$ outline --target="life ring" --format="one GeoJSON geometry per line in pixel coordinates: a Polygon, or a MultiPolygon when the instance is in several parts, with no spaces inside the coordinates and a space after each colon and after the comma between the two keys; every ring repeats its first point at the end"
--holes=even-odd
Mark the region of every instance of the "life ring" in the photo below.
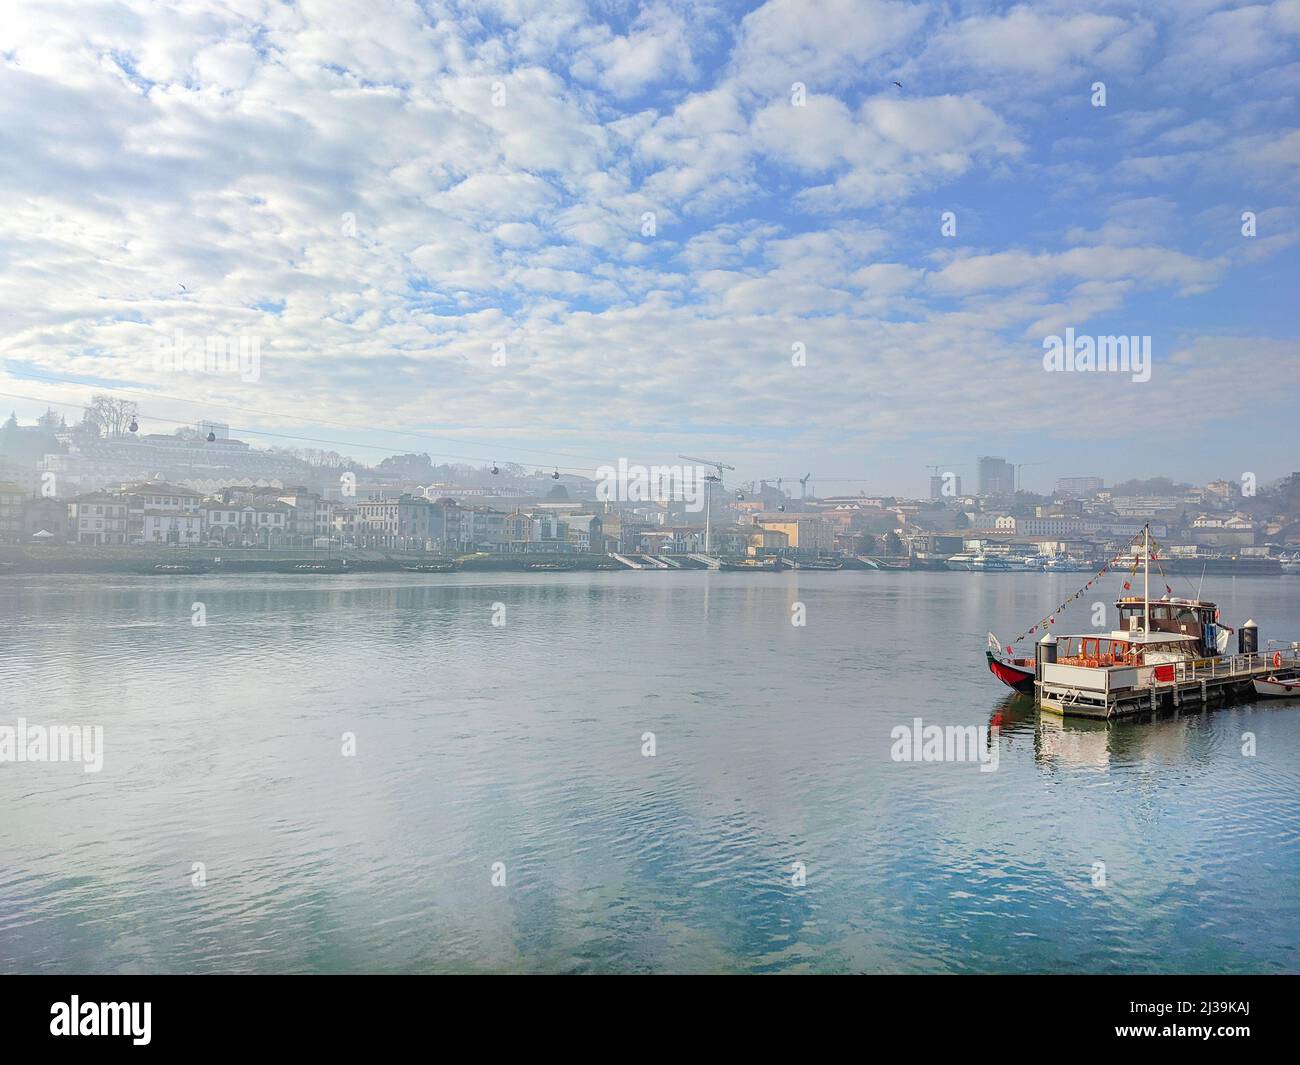
{"type": "Polygon", "coordinates": [[[1275,651],[1273,658],[1273,665],[1276,670],[1282,667],[1282,653],[1279,651],[1275,651]]]}

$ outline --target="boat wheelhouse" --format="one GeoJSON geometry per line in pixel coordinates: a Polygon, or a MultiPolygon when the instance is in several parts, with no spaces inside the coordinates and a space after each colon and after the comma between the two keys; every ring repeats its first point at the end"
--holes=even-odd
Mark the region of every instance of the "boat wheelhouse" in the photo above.
{"type": "Polygon", "coordinates": [[[1136,596],[1123,597],[1114,603],[1119,615],[1119,628],[1127,632],[1151,631],[1193,636],[1203,657],[1211,657],[1225,653],[1228,649],[1230,630],[1217,624],[1218,610],[1215,603],[1198,599],[1182,598],[1167,595],[1158,600],[1148,601],[1136,596]]]}

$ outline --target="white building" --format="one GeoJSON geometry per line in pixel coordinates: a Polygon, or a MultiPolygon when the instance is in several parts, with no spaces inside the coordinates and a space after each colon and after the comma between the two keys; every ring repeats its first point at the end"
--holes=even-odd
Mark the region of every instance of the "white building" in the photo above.
{"type": "Polygon", "coordinates": [[[79,544],[102,545],[122,545],[128,543],[128,501],[126,495],[101,492],[76,497],[68,503],[68,511],[71,524],[72,541],[79,544]]]}
{"type": "Polygon", "coordinates": [[[1083,533],[1085,524],[1083,520],[1077,517],[1057,516],[1048,517],[1029,517],[1020,519],[1017,528],[1020,533],[1027,536],[1077,536],[1083,533]]]}
{"type": "Polygon", "coordinates": [[[203,521],[201,512],[185,513],[173,511],[146,509],[141,517],[142,524],[141,533],[144,544],[161,544],[200,545],[203,541],[203,521]]]}
{"type": "Polygon", "coordinates": [[[265,502],[225,503],[218,500],[209,500],[203,512],[206,540],[218,541],[229,546],[245,546],[256,547],[279,546],[285,543],[292,508],[286,504],[265,502]]]}

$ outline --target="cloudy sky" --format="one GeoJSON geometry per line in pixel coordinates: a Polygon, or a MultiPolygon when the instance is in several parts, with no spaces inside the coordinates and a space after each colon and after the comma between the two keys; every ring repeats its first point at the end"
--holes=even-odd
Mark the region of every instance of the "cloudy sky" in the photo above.
{"type": "Polygon", "coordinates": [[[977,453],[1026,460],[1025,487],[1045,489],[1060,475],[1278,476],[1299,467],[1300,0],[1240,4],[1203,0],[1011,4],[790,0],[749,3],[501,1],[8,0],[0,26],[0,406],[29,420],[53,400],[76,406],[102,386],[139,402],[147,432],[206,417],[229,421],[255,442],[334,447],[366,460],[403,450],[585,470],[617,460],[668,462],[681,452],[731,461],[743,478],[812,473],[819,490],[923,492],[930,462],[972,478],[977,453]],[[1046,373],[1043,338],[1064,331],[1151,337],[1152,375],[1046,373]],[[188,372],[158,359],[178,335],[258,344],[258,378],[188,372]]]}

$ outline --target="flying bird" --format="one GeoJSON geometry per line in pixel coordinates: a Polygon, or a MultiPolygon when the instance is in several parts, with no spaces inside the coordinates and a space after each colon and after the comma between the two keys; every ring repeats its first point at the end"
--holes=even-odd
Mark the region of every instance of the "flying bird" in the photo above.
{"type": "Polygon", "coordinates": [[[901,89],[902,88],[903,88],[902,84],[900,82],[894,81],[893,84],[901,89]]]}
{"type": "Polygon", "coordinates": [[[186,292],[188,291],[186,286],[182,283],[178,282],[178,285],[182,292],[186,292]]]}

